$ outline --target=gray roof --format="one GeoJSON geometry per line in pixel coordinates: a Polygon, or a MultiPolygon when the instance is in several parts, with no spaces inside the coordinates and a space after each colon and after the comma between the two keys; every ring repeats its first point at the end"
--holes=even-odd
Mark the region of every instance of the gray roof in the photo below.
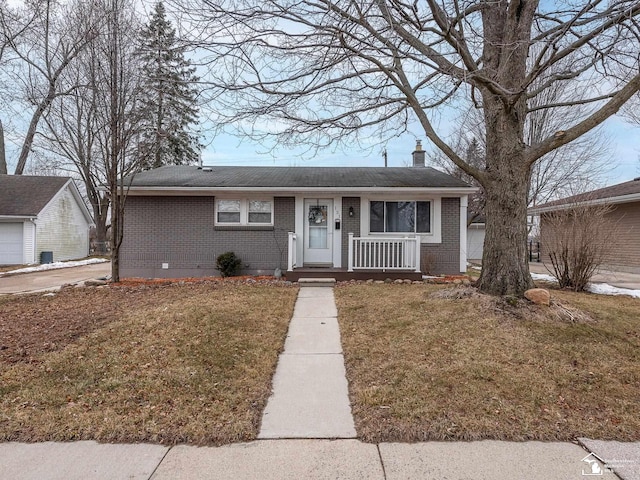
{"type": "Polygon", "coordinates": [[[564,206],[578,204],[584,202],[595,202],[599,201],[606,202],[610,200],[620,201],[624,202],[626,197],[640,195],[640,177],[633,180],[591,191],[575,195],[543,204],[535,206],[530,209],[534,211],[541,210],[551,210],[555,207],[560,208],[564,206]]]}
{"type": "Polygon", "coordinates": [[[70,177],[35,176],[13,175],[0,175],[0,215],[15,216],[37,216],[46,205],[67,182],[70,177]]]}
{"type": "Polygon", "coordinates": [[[459,188],[470,187],[467,183],[433,168],[423,167],[386,168],[382,167],[256,167],[220,166],[210,167],[182,166],[165,166],[159,168],[138,173],[133,178],[131,187],[166,187],[241,188],[311,188],[326,187],[330,188],[403,187],[415,188],[442,187],[459,188]]]}

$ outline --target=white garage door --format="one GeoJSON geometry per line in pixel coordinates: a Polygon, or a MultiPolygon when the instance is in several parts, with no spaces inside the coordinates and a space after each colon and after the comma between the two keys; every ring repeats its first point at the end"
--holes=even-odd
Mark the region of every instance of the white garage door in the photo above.
{"type": "Polygon", "coordinates": [[[0,223],[0,265],[23,264],[23,223],[0,223]]]}

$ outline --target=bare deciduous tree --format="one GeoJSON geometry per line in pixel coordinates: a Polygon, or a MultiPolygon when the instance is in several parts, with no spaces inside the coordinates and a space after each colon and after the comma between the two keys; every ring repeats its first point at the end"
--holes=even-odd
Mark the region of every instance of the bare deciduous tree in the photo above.
{"type": "MultiPolygon", "coordinates": [[[[32,149],[38,126],[54,99],[71,92],[61,90],[60,81],[62,74],[73,65],[76,58],[92,39],[98,35],[102,21],[92,15],[79,16],[80,10],[75,2],[61,6],[50,0],[39,0],[30,2],[14,12],[10,20],[5,12],[2,17],[3,36],[6,43],[5,54],[8,58],[4,61],[15,65],[11,80],[23,86],[24,101],[33,111],[17,162],[15,174],[22,174],[28,157],[32,149]]],[[[85,5],[93,5],[90,1],[85,5]]]]}
{"type": "Polygon", "coordinates": [[[521,294],[533,284],[528,270],[526,213],[532,165],[544,155],[581,137],[616,113],[625,102],[640,89],[638,54],[640,4],[635,0],[590,1],[584,2],[492,1],[424,0],[413,2],[375,0],[175,0],[175,5],[190,22],[194,32],[202,32],[200,46],[209,50],[210,71],[207,77],[222,121],[259,126],[269,121],[269,127],[282,126],[276,133],[282,144],[310,143],[321,146],[367,135],[384,141],[407,128],[408,121],[417,121],[430,141],[485,189],[487,218],[483,268],[479,283],[482,291],[498,294],[521,294]],[[486,169],[475,168],[458,155],[434,126],[440,108],[476,105],[483,109],[486,169]],[[537,111],[588,104],[586,112],[566,115],[564,127],[533,143],[526,142],[525,123],[533,108],[537,111]],[[559,82],[579,82],[571,99],[558,104],[532,105],[530,100],[559,82]],[[562,64],[563,71],[552,70],[562,64]]]}
{"type": "Polygon", "coordinates": [[[98,137],[105,167],[106,185],[110,201],[112,281],[119,282],[119,253],[123,238],[124,214],[128,185],[137,167],[134,151],[139,121],[137,115],[136,100],[139,94],[140,79],[136,76],[135,37],[138,25],[133,4],[128,0],[109,0],[107,8],[107,33],[101,45],[101,52],[95,57],[104,61],[98,60],[96,67],[99,71],[98,75],[104,83],[104,94],[98,108],[106,114],[105,133],[104,137],[98,137]]]}

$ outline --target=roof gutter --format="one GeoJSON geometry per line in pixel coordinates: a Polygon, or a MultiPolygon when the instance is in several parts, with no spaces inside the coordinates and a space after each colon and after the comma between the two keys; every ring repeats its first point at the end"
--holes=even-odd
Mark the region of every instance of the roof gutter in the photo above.
{"type": "Polygon", "coordinates": [[[0,220],[28,220],[33,221],[37,219],[37,215],[0,215],[0,220]]]}
{"type": "Polygon", "coordinates": [[[210,196],[215,193],[247,192],[266,193],[281,193],[294,194],[310,192],[325,192],[349,194],[354,193],[421,193],[465,195],[474,193],[479,189],[475,187],[302,187],[241,187],[237,186],[231,187],[149,187],[131,186],[128,191],[128,195],[137,196],[210,196]]]}

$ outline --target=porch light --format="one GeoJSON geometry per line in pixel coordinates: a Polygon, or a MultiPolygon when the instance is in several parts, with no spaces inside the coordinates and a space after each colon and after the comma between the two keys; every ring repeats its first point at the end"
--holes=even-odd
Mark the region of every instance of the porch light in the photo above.
{"type": "Polygon", "coordinates": [[[354,210],[353,206],[350,206],[348,212],[349,217],[353,217],[354,215],[354,210]]]}

